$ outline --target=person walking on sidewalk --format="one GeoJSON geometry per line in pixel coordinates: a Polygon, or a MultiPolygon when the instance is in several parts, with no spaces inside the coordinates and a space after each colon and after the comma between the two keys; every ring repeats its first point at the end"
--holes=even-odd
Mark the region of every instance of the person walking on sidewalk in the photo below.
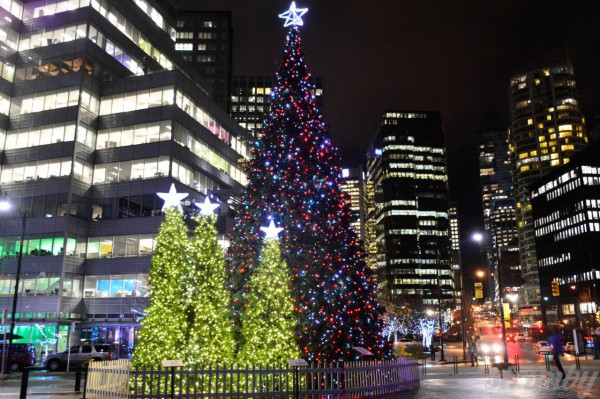
{"type": "Polygon", "coordinates": [[[474,367],[476,362],[478,367],[478,362],[477,345],[471,336],[468,340],[468,350],[472,364],[471,367],[474,367]]]}
{"type": "Polygon", "coordinates": [[[561,338],[556,328],[554,327],[553,332],[548,341],[552,347],[553,360],[558,369],[562,374],[562,379],[566,378],[566,375],[560,360],[560,356],[563,356],[564,350],[561,338]]]}

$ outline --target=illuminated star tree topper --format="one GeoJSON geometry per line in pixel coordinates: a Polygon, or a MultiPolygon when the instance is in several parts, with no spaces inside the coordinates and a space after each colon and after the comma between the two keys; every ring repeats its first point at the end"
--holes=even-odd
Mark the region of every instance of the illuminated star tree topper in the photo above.
{"type": "Polygon", "coordinates": [[[221,205],[217,203],[214,203],[216,204],[211,203],[208,197],[208,195],[205,199],[204,203],[200,204],[195,204],[200,210],[201,215],[204,216],[212,216],[214,213],[215,209],[216,209],[221,205]]]}
{"type": "Polygon", "coordinates": [[[190,194],[186,193],[177,193],[176,189],[174,184],[172,182],[170,189],[168,193],[157,193],[157,195],[165,201],[162,208],[163,212],[168,209],[172,207],[176,207],[181,213],[182,209],[180,202],[190,194]]]}
{"type": "Polygon", "coordinates": [[[303,26],[303,21],[301,17],[308,11],[308,8],[296,8],[295,2],[292,2],[289,10],[283,13],[279,14],[279,18],[285,19],[284,28],[292,25],[297,26],[303,26]]]}
{"type": "Polygon", "coordinates": [[[278,240],[279,238],[279,233],[284,229],[280,227],[275,227],[274,221],[272,219],[268,227],[260,227],[260,230],[264,232],[266,235],[265,239],[271,239],[278,240]]]}

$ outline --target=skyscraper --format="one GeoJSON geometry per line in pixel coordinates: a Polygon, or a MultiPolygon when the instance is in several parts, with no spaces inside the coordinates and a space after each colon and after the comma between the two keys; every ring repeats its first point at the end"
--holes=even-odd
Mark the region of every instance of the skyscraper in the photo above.
{"type": "Polygon", "coordinates": [[[149,300],[148,274],[155,235],[163,219],[161,210],[164,202],[157,192],[168,192],[173,183],[177,191],[190,193],[182,205],[188,210],[215,191],[241,188],[246,178],[237,161],[249,156],[251,136],[209,97],[204,79],[175,52],[175,2],[96,0],[52,2],[0,1],[8,34],[0,37],[5,52],[0,52],[0,146],[2,150],[0,190],[12,200],[13,210],[0,219],[0,309],[10,309],[16,279],[17,255],[22,248],[23,255],[16,313],[17,334],[24,337],[22,342],[35,342],[39,350],[66,350],[68,334],[74,342],[118,343],[119,356],[129,356],[134,345],[138,320],[149,300]],[[27,218],[24,233],[16,208],[20,208],[27,218]],[[69,334],[71,323],[78,325],[75,334],[69,334]]]}
{"type": "Polygon", "coordinates": [[[348,200],[352,211],[355,217],[355,221],[351,225],[360,239],[364,240],[363,226],[364,222],[364,215],[362,201],[363,196],[362,193],[362,171],[360,167],[355,168],[342,168],[342,183],[340,187],[342,191],[348,194],[348,200]]]}
{"type": "Polygon", "coordinates": [[[232,70],[232,45],[233,37],[231,19],[231,13],[226,11],[179,11],[177,15],[176,50],[182,54],[183,58],[192,64],[202,75],[210,85],[212,98],[225,110],[229,111],[230,105],[232,70]]]}
{"type": "Polygon", "coordinates": [[[484,225],[486,232],[484,244],[486,251],[486,263],[490,297],[497,301],[499,293],[498,280],[498,265],[503,254],[508,251],[513,252],[518,251],[517,240],[517,224],[511,179],[508,146],[508,129],[492,129],[480,131],[478,135],[479,145],[479,157],[480,183],[483,207],[484,225]]]}
{"type": "Polygon", "coordinates": [[[367,247],[370,251],[376,247],[376,260],[375,269],[381,294],[392,300],[408,299],[419,305],[438,305],[440,298],[452,298],[453,274],[450,263],[448,184],[444,140],[440,115],[436,112],[418,112],[389,110],[383,115],[378,132],[368,150],[366,168],[367,189],[366,212],[372,225],[367,231],[367,247]]]}
{"type": "Polygon", "coordinates": [[[536,180],[550,172],[554,168],[566,164],[573,155],[585,147],[588,141],[584,118],[578,104],[578,96],[573,68],[569,61],[563,56],[557,59],[549,59],[537,67],[514,75],[510,80],[509,96],[511,123],[509,135],[509,148],[513,177],[518,227],[518,237],[522,274],[525,281],[522,292],[525,306],[539,304],[540,298],[540,288],[538,272],[538,262],[535,251],[535,228],[532,222],[530,192],[530,185],[536,180]]]}

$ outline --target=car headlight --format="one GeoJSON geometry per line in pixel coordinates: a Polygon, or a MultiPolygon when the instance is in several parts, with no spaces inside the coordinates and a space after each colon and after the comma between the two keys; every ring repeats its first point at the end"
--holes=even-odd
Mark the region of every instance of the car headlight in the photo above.
{"type": "Polygon", "coordinates": [[[493,346],[493,350],[496,352],[500,352],[501,350],[501,346],[498,344],[494,344],[493,346]]]}
{"type": "Polygon", "coordinates": [[[481,346],[481,349],[483,353],[487,353],[488,352],[490,348],[489,349],[489,345],[485,344],[481,346]]]}

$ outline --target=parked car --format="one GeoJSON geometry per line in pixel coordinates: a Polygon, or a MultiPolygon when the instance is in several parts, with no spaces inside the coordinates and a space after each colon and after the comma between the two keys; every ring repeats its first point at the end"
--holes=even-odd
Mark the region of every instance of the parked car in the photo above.
{"type": "MultiPolygon", "coordinates": [[[[10,355],[10,359],[7,363],[8,369],[12,371],[17,371],[23,368],[28,367],[35,365],[37,359],[36,354],[35,348],[33,344],[28,344],[16,343],[11,345],[10,355]]],[[[2,358],[3,352],[3,346],[0,342],[0,359],[2,358]]]]}
{"type": "Polygon", "coordinates": [[[97,344],[85,344],[83,345],[73,346],[68,350],[58,353],[54,353],[47,355],[44,365],[45,368],[52,371],[56,371],[66,367],[68,362],[70,366],[76,367],[91,359],[98,361],[107,360],[111,360],[113,357],[111,345],[97,344]]]}
{"type": "Polygon", "coordinates": [[[535,345],[535,351],[537,354],[546,353],[551,353],[552,351],[552,346],[546,341],[538,341],[535,345]]]}
{"type": "Polygon", "coordinates": [[[575,346],[574,342],[567,342],[564,347],[564,352],[567,353],[574,353],[575,351],[575,346]]]}
{"type": "Polygon", "coordinates": [[[501,355],[503,352],[503,347],[501,342],[491,341],[486,340],[482,340],[477,343],[477,350],[480,356],[490,356],[501,355]]]}

